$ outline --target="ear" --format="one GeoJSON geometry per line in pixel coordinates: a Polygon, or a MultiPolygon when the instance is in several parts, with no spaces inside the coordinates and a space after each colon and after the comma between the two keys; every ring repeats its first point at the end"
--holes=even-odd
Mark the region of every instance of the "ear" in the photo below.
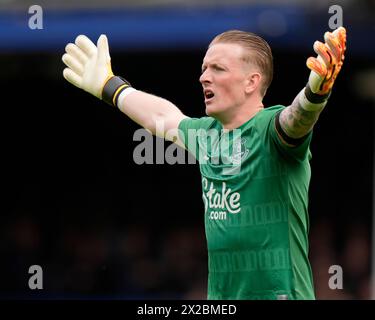
{"type": "Polygon", "coordinates": [[[250,72],[246,80],[245,92],[248,94],[250,94],[257,90],[260,86],[261,80],[262,78],[260,73],[258,72],[250,72]]]}

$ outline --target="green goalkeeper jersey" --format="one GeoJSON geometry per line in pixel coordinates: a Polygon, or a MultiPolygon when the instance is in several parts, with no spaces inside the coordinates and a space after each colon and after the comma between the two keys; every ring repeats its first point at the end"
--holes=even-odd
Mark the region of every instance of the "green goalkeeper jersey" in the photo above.
{"type": "Polygon", "coordinates": [[[311,172],[309,162],[311,155],[309,148],[312,132],[298,147],[290,147],[281,142],[275,129],[275,115],[285,107],[278,105],[261,110],[255,116],[235,130],[225,132],[220,122],[210,117],[183,119],[179,126],[179,134],[185,145],[199,160],[202,182],[203,200],[205,208],[205,224],[208,252],[208,299],[315,299],[313,287],[312,274],[308,258],[308,190],[311,172]]]}

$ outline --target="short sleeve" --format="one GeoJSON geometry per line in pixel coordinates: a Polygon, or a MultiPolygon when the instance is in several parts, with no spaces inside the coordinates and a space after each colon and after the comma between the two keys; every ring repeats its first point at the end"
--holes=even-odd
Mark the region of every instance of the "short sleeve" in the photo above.
{"type": "Polygon", "coordinates": [[[276,115],[280,112],[286,107],[279,105],[277,106],[271,107],[264,110],[257,120],[256,126],[258,131],[261,136],[264,143],[272,148],[274,148],[281,154],[285,156],[290,159],[293,159],[298,161],[311,160],[311,155],[310,148],[309,148],[312,137],[312,131],[308,134],[304,141],[297,146],[289,146],[282,142],[276,130],[276,125],[275,123],[276,115]]]}

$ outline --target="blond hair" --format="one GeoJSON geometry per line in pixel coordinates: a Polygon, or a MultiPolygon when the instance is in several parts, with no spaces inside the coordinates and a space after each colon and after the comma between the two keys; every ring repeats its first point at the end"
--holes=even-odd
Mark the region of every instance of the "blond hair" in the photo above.
{"type": "Polygon", "coordinates": [[[248,54],[243,57],[243,60],[248,63],[250,63],[258,68],[261,73],[263,77],[260,91],[263,97],[264,96],[273,79],[273,58],[271,49],[267,42],[262,38],[254,33],[237,30],[230,30],[216,36],[211,42],[209,46],[210,48],[213,44],[220,43],[229,43],[238,44],[247,50],[248,54]]]}

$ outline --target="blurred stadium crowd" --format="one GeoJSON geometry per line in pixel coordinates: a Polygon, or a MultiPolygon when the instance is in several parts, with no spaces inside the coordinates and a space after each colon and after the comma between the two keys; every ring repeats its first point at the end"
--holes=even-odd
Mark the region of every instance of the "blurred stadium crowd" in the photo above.
{"type": "MultiPolygon", "coordinates": [[[[44,226],[29,214],[20,212],[15,214],[15,218],[1,228],[1,244],[2,260],[8,263],[0,269],[2,274],[7,276],[2,279],[2,292],[7,291],[7,296],[0,297],[40,298],[107,299],[206,299],[207,271],[207,262],[204,231],[200,225],[175,227],[162,231],[162,236],[150,225],[138,223],[118,228],[115,221],[105,220],[103,215],[99,225],[88,222],[83,225],[77,224],[54,230],[55,235],[52,242],[48,237],[48,231],[42,229],[52,226],[44,226]],[[35,293],[27,290],[26,286],[29,275],[26,267],[39,262],[44,271],[44,288],[46,293],[35,293]]],[[[324,219],[314,222],[310,236],[310,253],[317,299],[370,299],[370,236],[367,227],[360,223],[350,225],[337,236],[337,227],[333,221],[324,219]],[[339,264],[343,269],[343,289],[330,290],[328,283],[331,276],[328,271],[330,266],[339,264]]]]}

